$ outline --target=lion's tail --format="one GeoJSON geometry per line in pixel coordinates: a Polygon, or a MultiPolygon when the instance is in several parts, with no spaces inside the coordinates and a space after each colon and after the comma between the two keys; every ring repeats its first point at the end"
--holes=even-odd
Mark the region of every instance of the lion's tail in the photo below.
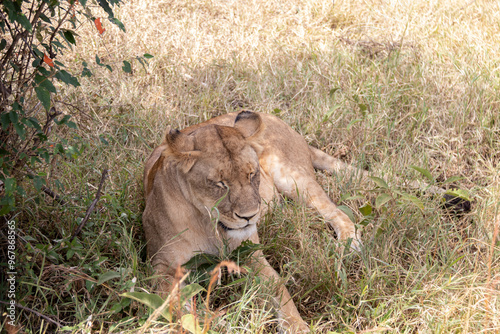
{"type": "Polygon", "coordinates": [[[343,162],[339,159],[333,157],[322,151],[311,146],[309,146],[309,149],[314,168],[325,171],[330,174],[342,172],[343,173],[347,173],[360,178],[363,180],[368,179],[369,173],[365,171],[343,162]]]}
{"type": "MultiPolygon", "coordinates": [[[[360,183],[364,183],[369,180],[371,173],[360,169],[345,163],[338,159],[331,156],[316,148],[309,146],[309,149],[314,168],[324,171],[331,174],[341,173],[349,175],[360,180],[360,183]]],[[[421,181],[412,181],[406,184],[408,187],[416,189],[421,189],[428,193],[444,195],[445,190],[435,186],[429,185],[421,181]]],[[[403,181],[395,177],[395,181],[401,186],[403,181]]]]}

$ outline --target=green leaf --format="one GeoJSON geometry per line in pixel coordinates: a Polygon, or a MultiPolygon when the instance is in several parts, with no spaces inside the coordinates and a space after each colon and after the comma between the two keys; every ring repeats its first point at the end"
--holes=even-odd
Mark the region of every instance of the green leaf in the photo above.
{"type": "Polygon", "coordinates": [[[333,99],[333,97],[335,93],[336,92],[341,89],[339,88],[341,87],[338,87],[330,89],[329,94],[331,99],[332,97],[333,99]]]}
{"type": "Polygon", "coordinates": [[[369,216],[372,212],[372,206],[368,203],[359,208],[359,210],[363,215],[364,216],[369,216]]]}
{"type": "Polygon", "coordinates": [[[123,65],[124,64],[122,67],[123,71],[127,73],[131,73],[132,71],[131,64],[127,61],[123,61],[123,65]]]}
{"type": "Polygon", "coordinates": [[[11,67],[13,68],[15,72],[19,72],[20,70],[20,69],[14,62],[10,62],[11,67]]]}
{"type": "MultiPolygon", "coordinates": [[[[132,299],[137,301],[155,310],[161,307],[164,301],[162,298],[157,295],[153,294],[149,294],[144,292],[127,292],[120,295],[120,296],[132,299]]],[[[161,313],[162,316],[169,321],[172,321],[172,316],[166,307],[161,313]]]]}
{"type": "MultiPolygon", "coordinates": [[[[58,39],[52,41],[52,45],[56,46],[61,49],[66,49],[66,46],[61,43],[60,43],[58,39]]],[[[53,61],[57,64],[62,65],[62,63],[57,62],[59,61],[53,61]]],[[[57,47],[56,50],[57,52],[57,47]]]]}
{"type": "Polygon", "coordinates": [[[351,121],[350,122],[347,126],[347,130],[350,130],[353,125],[359,122],[361,122],[364,120],[360,119],[355,119],[351,121]]]}
{"type": "Polygon", "coordinates": [[[247,281],[248,281],[248,277],[245,276],[245,277],[240,278],[232,281],[226,284],[225,286],[228,287],[241,284],[247,281]]]}
{"type": "Polygon", "coordinates": [[[69,249],[66,254],[66,258],[67,260],[71,259],[76,252],[74,251],[76,250],[70,249],[69,249]]]}
{"type": "Polygon", "coordinates": [[[355,216],[350,208],[344,205],[341,205],[337,207],[337,208],[344,212],[349,218],[352,222],[356,222],[355,216]]]}
{"type": "Polygon", "coordinates": [[[100,285],[112,279],[121,277],[121,274],[115,271],[109,271],[105,273],[100,275],[97,282],[97,285],[100,285]]]}
{"type": "Polygon", "coordinates": [[[323,123],[325,123],[332,115],[336,110],[340,108],[340,105],[336,105],[334,106],[324,115],[323,119],[323,123]]]}
{"type": "Polygon", "coordinates": [[[199,270],[208,266],[214,266],[219,263],[219,258],[216,256],[211,254],[203,253],[200,253],[196,254],[189,260],[183,265],[186,269],[191,270],[199,270]]]}
{"type": "Polygon", "coordinates": [[[56,71],[55,77],[63,82],[67,84],[70,84],[76,87],[80,86],[80,84],[77,79],[66,71],[65,70],[61,70],[57,72],[56,71]]]}
{"type": "Polygon", "coordinates": [[[147,66],[147,60],[146,62],[145,58],[137,56],[135,59],[138,60],[141,65],[145,68],[146,64],[147,66]]]}
{"type": "Polygon", "coordinates": [[[21,105],[17,102],[14,102],[12,105],[12,109],[18,111],[20,111],[24,116],[24,112],[21,105]]]}
{"type": "Polygon", "coordinates": [[[50,92],[55,93],[57,92],[56,89],[50,80],[46,77],[42,75],[38,74],[36,74],[35,79],[35,81],[38,85],[43,87],[50,92]]]}
{"type": "Polygon", "coordinates": [[[43,185],[45,185],[45,179],[44,179],[37,175],[35,175],[33,179],[34,185],[38,192],[39,191],[41,190],[43,185]]]}
{"type": "Polygon", "coordinates": [[[98,4],[104,9],[109,16],[111,18],[115,17],[114,16],[113,12],[107,0],[97,0],[98,4]]]}
{"type": "Polygon", "coordinates": [[[76,147],[69,145],[71,146],[68,146],[65,153],[68,158],[73,158],[73,159],[77,158],[80,154],[80,153],[77,148],[74,148],[76,147]]]}
{"type": "Polygon", "coordinates": [[[46,163],[49,163],[50,159],[50,155],[48,151],[44,148],[40,148],[39,150],[38,148],[38,155],[45,160],[46,163]]]}
{"type": "Polygon", "coordinates": [[[197,320],[193,314],[186,314],[181,317],[181,326],[186,330],[193,334],[200,334],[202,333],[202,329],[197,320]]]}
{"type": "Polygon", "coordinates": [[[123,32],[127,32],[126,31],[124,24],[119,20],[116,18],[114,17],[109,19],[112,23],[119,27],[123,32]]]}
{"type": "Polygon", "coordinates": [[[357,195],[349,196],[349,194],[346,194],[341,196],[341,201],[355,200],[360,199],[365,199],[365,197],[361,195],[357,195]]]}
{"type": "Polygon", "coordinates": [[[51,103],[50,93],[45,87],[41,86],[37,86],[36,88],[35,86],[35,91],[38,98],[39,99],[46,110],[49,111],[51,103]]]}
{"type": "Polygon", "coordinates": [[[366,114],[367,109],[368,111],[368,106],[365,104],[360,103],[359,105],[358,103],[358,105],[360,109],[360,111],[364,117],[366,114]]]}
{"type": "Polygon", "coordinates": [[[14,210],[14,205],[11,204],[3,201],[2,202],[0,206],[0,216],[1,216],[5,215],[14,210]]]}
{"type": "Polygon", "coordinates": [[[263,249],[263,245],[260,244],[256,244],[249,240],[245,240],[247,241],[244,241],[235,249],[229,254],[229,258],[238,264],[244,262],[246,262],[256,251],[261,250],[263,249]]]}
{"type": "Polygon", "coordinates": [[[468,192],[462,189],[451,189],[449,190],[448,190],[444,193],[446,194],[458,197],[462,199],[466,200],[470,202],[472,201],[468,192]]]}
{"type": "Polygon", "coordinates": [[[102,143],[105,145],[109,145],[109,143],[103,135],[99,135],[99,139],[101,142],[102,143]]]}
{"type": "Polygon", "coordinates": [[[432,183],[434,183],[434,179],[431,174],[428,170],[417,166],[411,165],[410,164],[410,168],[411,168],[419,172],[424,176],[432,183]]]}
{"type": "Polygon", "coordinates": [[[15,122],[14,127],[16,131],[16,132],[22,140],[25,140],[25,127],[20,123],[16,123],[15,122]]]}
{"type": "Polygon", "coordinates": [[[383,179],[378,177],[370,176],[369,178],[373,180],[380,188],[387,189],[389,188],[388,184],[383,179]]]}
{"type": "Polygon", "coordinates": [[[181,289],[181,304],[184,304],[200,292],[204,290],[205,290],[201,285],[194,283],[193,283],[186,286],[181,289]]]}
{"type": "Polygon", "coordinates": [[[375,203],[375,207],[378,209],[390,200],[393,198],[389,195],[384,193],[382,194],[380,194],[376,199],[375,203]]]}
{"type": "Polygon", "coordinates": [[[0,51],[4,49],[5,48],[7,43],[5,39],[2,38],[0,42],[0,51]]]}
{"type": "Polygon", "coordinates": [[[16,184],[16,182],[15,178],[6,178],[4,181],[4,189],[6,194],[10,194],[14,192],[16,184]]]}
{"type": "Polygon", "coordinates": [[[146,53],[142,56],[144,56],[144,58],[149,59],[153,58],[154,56],[150,54],[146,53]]]}
{"type": "Polygon", "coordinates": [[[2,113],[0,117],[0,121],[2,125],[2,129],[5,131],[11,123],[11,120],[10,113],[2,113]]]}
{"type": "Polygon", "coordinates": [[[62,125],[67,123],[71,117],[71,115],[64,115],[64,117],[60,120],[54,119],[54,122],[58,125],[62,125]]]}
{"type": "Polygon", "coordinates": [[[115,303],[111,308],[109,311],[112,313],[116,314],[122,311],[123,307],[121,304],[122,303],[115,303]]]}
{"type": "Polygon", "coordinates": [[[10,22],[15,22],[13,21],[17,20],[17,13],[22,11],[18,5],[16,9],[15,5],[17,4],[11,1],[2,1],[2,3],[4,6],[4,10],[7,12],[8,16],[10,22]]]}
{"type": "Polygon", "coordinates": [[[64,36],[66,40],[70,43],[74,45],[76,45],[76,43],[74,35],[72,31],[70,30],[65,30],[63,33],[64,36]]]}
{"type": "Polygon", "coordinates": [[[41,131],[42,129],[37,119],[33,117],[25,118],[26,122],[22,122],[25,124],[30,127],[34,128],[38,131],[41,131]]]}
{"type": "Polygon", "coordinates": [[[96,63],[100,66],[106,67],[111,73],[113,71],[110,65],[104,64],[100,61],[100,59],[96,54],[96,63]]]}
{"type": "Polygon", "coordinates": [[[40,17],[41,19],[47,23],[52,24],[51,20],[44,14],[42,13],[41,12],[40,17]]]}
{"type": "Polygon", "coordinates": [[[60,153],[64,154],[65,152],[63,145],[61,143],[57,143],[55,146],[54,151],[54,153],[60,153]]]}
{"type": "Polygon", "coordinates": [[[424,205],[422,201],[418,198],[415,196],[407,194],[403,194],[401,198],[404,200],[410,201],[411,202],[420,209],[422,210],[424,209],[424,205]]]}
{"type": "MultiPolygon", "coordinates": [[[[27,31],[31,32],[32,28],[32,26],[30,22],[27,18],[23,13],[18,13],[17,18],[16,16],[16,21],[22,25],[27,31]]],[[[8,2],[7,0],[6,2],[8,2]]]]}
{"type": "MultiPolygon", "coordinates": [[[[51,74],[52,73],[43,67],[40,67],[37,69],[38,71],[43,77],[48,78],[51,74]]],[[[43,58],[43,53],[42,56],[43,58]]]]}
{"type": "Polygon", "coordinates": [[[459,176],[451,176],[451,177],[447,179],[442,183],[446,184],[455,182],[463,179],[463,177],[459,176]]]}
{"type": "Polygon", "coordinates": [[[82,71],[82,72],[81,76],[84,77],[90,77],[92,76],[92,72],[86,67],[84,67],[82,71]]]}
{"type": "Polygon", "coordinates": [[[11,110],[9,113],[10,121],[15,124],[18,123],[19,118],[17,112],[15,110],[11,110]]]}

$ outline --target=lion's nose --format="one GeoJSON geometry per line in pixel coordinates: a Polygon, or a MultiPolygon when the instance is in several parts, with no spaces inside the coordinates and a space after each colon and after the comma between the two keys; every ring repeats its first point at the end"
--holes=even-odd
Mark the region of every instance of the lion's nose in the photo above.
{"type": "Polygon", "coordinates": [[[238,215],[240,214],[235,213],[235,216],[239,218],[239,219],[243,219],[247,221],[249,221],[257,215],[257,211],[256,213],[243,215],[238,215]]]}

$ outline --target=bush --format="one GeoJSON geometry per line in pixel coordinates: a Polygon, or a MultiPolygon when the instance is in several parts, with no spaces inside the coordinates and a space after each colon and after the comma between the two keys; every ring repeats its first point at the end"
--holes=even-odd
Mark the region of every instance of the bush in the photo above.
{"type": "MultiPolygon", "coordinates": [[[[0,27],[2,34],[0,45],[1,56],[0,61],[0,125],[0,185],[3,189],[0,201],[0,215],[7,215],[16,208],[16,197],[25,195],[24,179],[30,178],[36,190],[44,192],[57,199],[57,195],[45,186],[46,179],[42,166],[50,162],[53,156],[62,155],[71,158],[80,154],[78,147],[68,145],[67,139],[57,137],[63,127],[76,128],[76,124],[71,121],[71,115],[59,111],[57,105],[65,102],[58,100],[58,82],[65,85],[80,86],[78,78],[66,70],[64,64],[57,59],[66,49],[76,47],[75,32],[83,20],[91,20],[101,35],[104,31],[100,18],[93,15],[97,7],[88,5],[86,0],[55,1],[15,0],[2,1],[0,27]]],[[[98,4],[108,16],[108,20],[117,25],[124,31],[124,25],[114,17],[112,7],[119,4],[120,0],[97,0],[98,4]]],[[[82,62],[82,76],[92,75],[85,62],[82,62]]]]}

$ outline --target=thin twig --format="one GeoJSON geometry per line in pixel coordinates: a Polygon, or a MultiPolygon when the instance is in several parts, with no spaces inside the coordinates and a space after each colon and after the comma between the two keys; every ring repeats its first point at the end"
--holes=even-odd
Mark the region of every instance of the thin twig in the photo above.
{"type": "Polygon", "coordinates": [[[86,224],[89,219],[90,216],[101,196],[101,190],[108,173],[108,169],[104,169],[102,172],[101,178],[95,198],[87,210],[84,218],[80,224],[76,229],[73,234],[73,235],[70,240],[71,243],[74,239],[81,231],[86,224]]]}
{"type": "MultiPolygon", "coordinates": [[[[22,309],[29,312],[33,313],[39,317],[43,318],[49,322],[59,327],[63,327],[64,326],[60,323],[45,315],[40,313],[40,312],[34,310],[21,305],[17,303],[13,303],[16,308],[22,309]]],[[[11,305],[11,303],[2,301],[0,301],[1,304],[10,305],[11,305]]]]}
{"type": "Polygon", "coordinates": [[[57,202],[61,205],[64,205],[68,203],[64,200],[57,194],[52,190],[46,186],[44,185],[43,184],[41,190],[49,196],[51,197],[57,202]]]}
{"type": "MultiPolygon", "coordinates": [[[[70,9],[68,8],[62,19],[59,22],[57,26],[53,31],[52,35],[50,37],[48,45],[49,45],[49,50],[48,50],[50,57],[51,58],[55,58],[56,54],[54,53],[53,52],[53,45],[52,43],[55,36],[57,32],[58,32],[62,25],[66,20],[66,19],[70,12],[70,9]]],[[[62,9],[62,6],[59,7],[62,9]]]]}
{"type": "MultiPolygon", "coordinates": [[[[48,187],[44,185],[42,185],[41,190],[45,193],[51,197],[57,202],[61,205],[65,205],[67,202],[59,195],[52,190],[48,187]]],[[[30,168],[26,165],[25,164],[25,168],[29,175],[33,177],[35,176],[35,172],[30,168]]]]}
{"type": "Polygon", "coordinates": [[[77,110],[82,114],[89,118],[91,118],[91,116],[77,106],[73,104],[66,102],[58,100],[53,100],[54,103],[59,103],[64,105],[69,106],[77,110]]]}

